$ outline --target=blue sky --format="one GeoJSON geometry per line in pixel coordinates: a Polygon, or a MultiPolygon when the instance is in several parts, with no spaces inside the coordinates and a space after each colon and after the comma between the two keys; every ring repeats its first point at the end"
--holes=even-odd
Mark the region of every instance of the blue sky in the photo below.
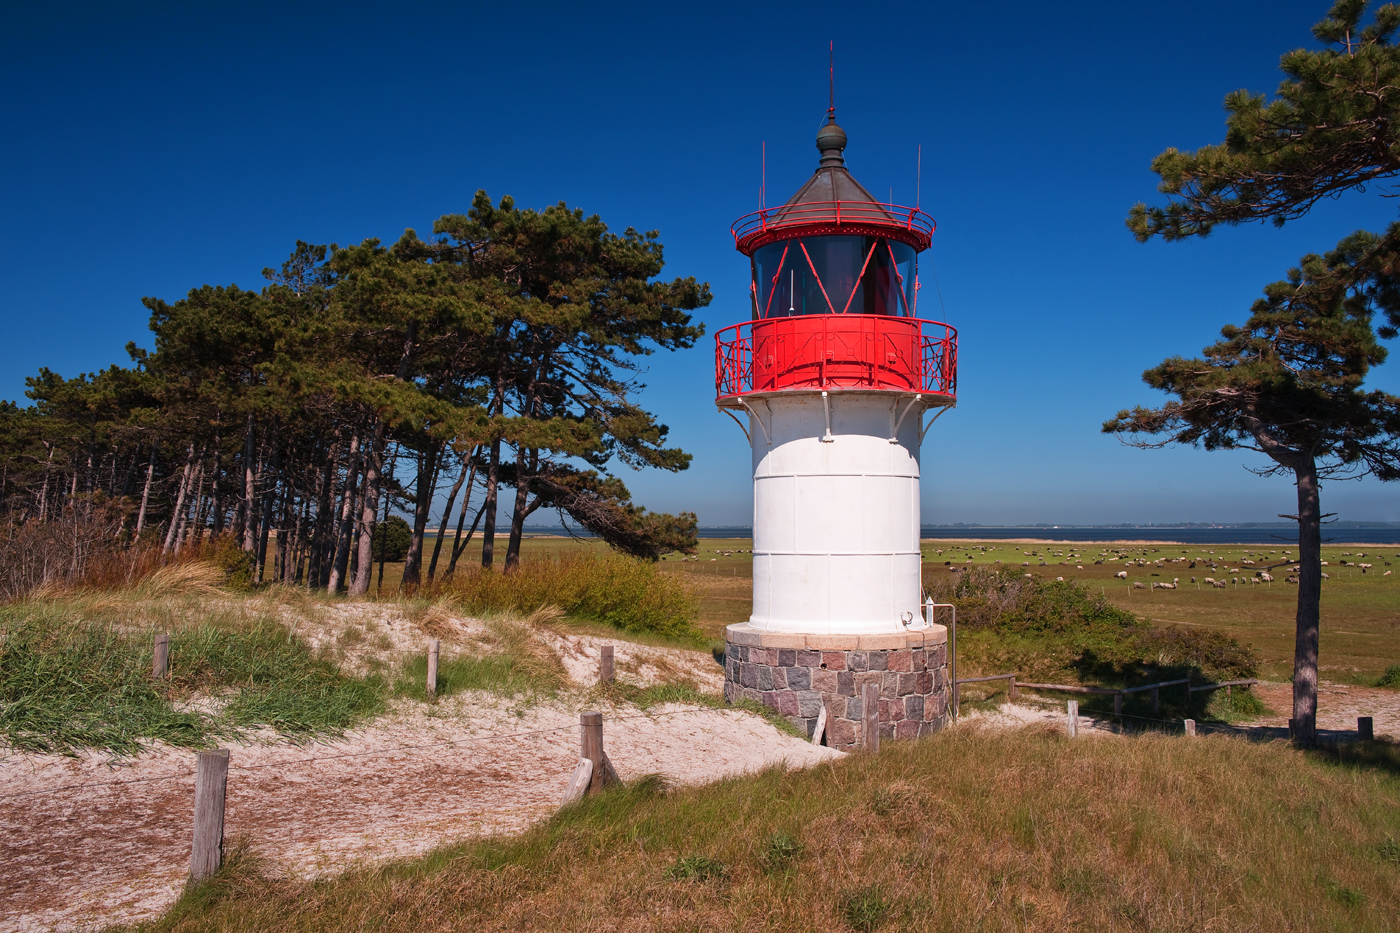
{"type": "MultiPolygon", "coordinates": [[[[1149,160],[1166,147],[1191,148],[1223,138],[1222,97],[1235,88],[1272,92],[1282,51],[1312,43],[1308,27],[1327,12],[1324,2],[1190,2],[1163,4],[633,4],[6,4],[0,14],[0,274],[7,286],[0,295],[0,397],[21,398],[24,378],[43,364],[69,375],[124,361],[127,340],[150,346],[142,295],[175,299],[204,282],[258,287],[262,267],[280,263],[297,240],[344,243],[429,229],[438,215],[465,210],[478,187],[537,208],[562,200],[621,228],[659,229],[671,274],[710,281],[716,300],[700,314],[710,334],[747,316],[748,266],[727,232],[732,220],[757,207],[761,146],[766,140],[769,203],[788,197],[816,166],[813,139],[826,111],[828,40],[836,40],[838,120],[849,134],[848,167],[873,193],[913,201],[917,146],[923,145],[921,205],[940,225],[922,266],[921,316],[943,318],[961,331],[959,405],[931,430],[924,446],[923,521],[939,523],[1257,521],[1295,510],[1291,483],[1250,475],[1248,454],[1128,449],[1097,429],[1118,408],[1162,400],[1140,383],[1141,371],[1173,353],[1195,354],[1305,252],[1324,250],[1355,228],[1378,229],[1397,215],[1378,191],[1348,195],[1279,230],[1265,225],[1220,229],[1205,242],[1136,244],[1122,223],[1131,204],[1157,198],[1149,160]]],[[[643,400],[672,428],[672,440],[696,456],[685,474],[623,473],[637,501],[657,510],[696,510],[703,524],[748,524],[751,514],[749,455],[740,429],[714,409],[711,339],[691,351],[653,360],[643,400]]],[[[1327,483],[1323,506],[1346,519],[1400,520],[1400,484],[1327,483]]],[[[1400,359],[1377,372],[1373,386],[1400,392],[1400,359]]]]}

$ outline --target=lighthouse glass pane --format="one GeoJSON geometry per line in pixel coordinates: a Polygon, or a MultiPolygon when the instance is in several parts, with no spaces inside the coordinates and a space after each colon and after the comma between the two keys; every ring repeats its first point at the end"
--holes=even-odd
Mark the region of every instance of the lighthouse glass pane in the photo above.
{"type": "Polygon", "coordinates": [[[821,236],[781,241],[762,247],[752,255],[756,302],[755,317],[762,318],[827,313],[844,313],[901,316],[912,314],[915,252],[911,247],[882,237],[821,236]]]}

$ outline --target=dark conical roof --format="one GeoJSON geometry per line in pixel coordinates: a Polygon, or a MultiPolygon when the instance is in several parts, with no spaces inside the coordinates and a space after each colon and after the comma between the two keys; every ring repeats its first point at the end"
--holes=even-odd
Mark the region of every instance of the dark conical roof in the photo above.
{"type": "Polygon", "coordinates": [[[851,174],[845,166],[843,152],[848,140],[845,131],[835,122],[834,111],[828,110],[828,120],[817,134],[816,145],[821,155],[819,165],[811,178],[781,207],[765,209],[736,222],[733,229],[738,249],[747,255],[768,242],[803,235],[867,235],[888,236],[922,250],[930,245],[933,228],[932,220],[915,209],[895,207],[878,201],[851,174]]]}
{"type": "Polygon", "coordinates": [[[834,113],[829,113],[828,121],[819,132],[816,139],[816,146],[821,154],[820,163],[811,179],[786,202],[785,206],[821,202],[845,201],[879,203],[850,173],[845,166],[843,151],[847,144],[847,134],[835,123],[834,113]]]}

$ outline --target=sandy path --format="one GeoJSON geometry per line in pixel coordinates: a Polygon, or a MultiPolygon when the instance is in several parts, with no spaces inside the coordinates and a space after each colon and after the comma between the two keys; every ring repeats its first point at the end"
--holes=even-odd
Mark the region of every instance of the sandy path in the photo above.
{"type": "MultiPolygon", "coordinates": [[[[1355,738],[1358,717],[1372,716],[1376,737],[1388,736],[1400,741],[1400,691],[1370,687],[1323,683],[1318,686],[1318,729],[1339,733],[1339,738],[1345,739],[1348,732],[1355,738]]],[[[1292,683],[1265,682],[1253,687],[1254,692],[1275,714],[1258,720],[1257,725],[1286,729],[1292,708],[1292,683]]]]}
{"type": "MultiPolygon", "coordinates": [[[[457,837],[519,830],[555,810],[577,759],[579,710],[560,704],[520,709],[479,697],[446,700],[431,716],[409,710],[334,742],[303,747],[286,744],[232,744],[225,836],[246,836],[258,852],[294,875],[336,871],[356,861],[422,853],[457,837]]],[[[188,870],[194,755],[187,750],[158,748],[118,763],[101,754],[76,758],[6,753],[0,766],[0,931],[60,930],[149,919],[173,902],[188,870]]],[[[658,771],[681,783],[699,783],[785,761],[801,767],[841,755],[784,735],[762,720],[738,711],[667,707],[644,713],[628,708],[605,710],[605,746],[623,780],[658,771]]]]}

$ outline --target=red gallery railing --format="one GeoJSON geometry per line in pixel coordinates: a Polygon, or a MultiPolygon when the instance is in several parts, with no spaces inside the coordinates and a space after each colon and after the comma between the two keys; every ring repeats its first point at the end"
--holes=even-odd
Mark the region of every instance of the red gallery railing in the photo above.
{"type": "Polygon", "coordinates": [[[800,235],[871,235],[892,237],[921,251],[929,248],[936,225],[933,218],[916,208],[868,201],[825,201],[776,206],[751,213],[734,222],[731,229],[737,248],[747,255],[768,242],[800,235]]]}
{"type": "Polygon", "coordinates": [[[939,322],[876,315],[822,314],[749,321],[723,329],[716,334],[716,389],[718,401],[750,393],[796,389],[858,388],[922,393],[956,398],[957,334],[953,327],[939,322]]]}

